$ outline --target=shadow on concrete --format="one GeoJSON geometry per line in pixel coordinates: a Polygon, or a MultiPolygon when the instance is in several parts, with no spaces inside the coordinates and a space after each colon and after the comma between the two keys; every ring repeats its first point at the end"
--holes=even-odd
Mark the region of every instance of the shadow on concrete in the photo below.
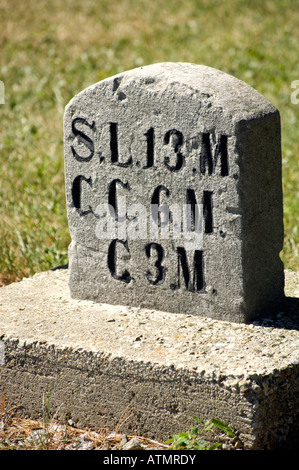
{"type": "Polygon", "coordinates": [[[54,271],[62,269],[68,269],[68,262],[67,264],[55,267],[50,270],[53,271],[54,271]]]}
{"type": "Polygon", "coordinates": [[[281,304],[279,310],[275,313],[267,313],[261,317],[251,322],[252,324],[265,327],[277,328],[291,330],[295,330],[299,331],[299,298],[295,297],[285,297],[281,304]]]}

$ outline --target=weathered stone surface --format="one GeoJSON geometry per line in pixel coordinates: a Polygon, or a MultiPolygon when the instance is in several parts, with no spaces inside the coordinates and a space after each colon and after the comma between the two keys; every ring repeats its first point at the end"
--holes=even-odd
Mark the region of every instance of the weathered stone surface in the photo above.
{"type": "Polygon", "coordinates": [[[75,96],[66,108],[64,125],[65,149],[66,192],[69,224],[72,241],[69,251],[71,293],[74,298],[201,315],[229,321],[246,322],[266,309],[277,306],[283,295],[283,266],[279,256],[283,241],[280,124],[279,111],[262,96],[246,84],[220,71],[204,66],[179,63],[163,63],[132,70],[99,82],[75,96]],[[171,216],[166,232],[154,233],[151,205],[169,205],[171,216]],[[183,206],[190,206],[192,218],[196,207],[199,215],[198,232],[188,232],[177,221],[177,206],[183,219],[183,206]],[[108,203],[114,210],[113,227],[120,230],[106,233],[104,208],[108,203]],[[197,239],[187,239],[197,234],[197,239]]]}
{"type": "Polygon", "coordinates": [[[236,430],[246,449],[297,448],[299,421],[298,384],[299,362],[299,274],[286,271],[286,292],[288,297],[283,309],[275,316],[266,311],[263,320],[247,324],[233,323],[185,314],[176,314],[153,310],[96,303],[91,301],[72,299],[69,294],[67,269],[37,274],[29,279],[0,288],[0,338],[2,346],[2,361],[0,365],[0,382],[8,408],[22,404],[20,411],[33,418],[41,415],[43,396],[50,396],[51,411],[65,423],[65,415],[80,426],[89,426],[97,430],[104,423],[113,430],[122,422],[121,432],[140,433],[161,441],[179,432],[190,429],[193,415],[204,419],[219,418],[236,430]]]}

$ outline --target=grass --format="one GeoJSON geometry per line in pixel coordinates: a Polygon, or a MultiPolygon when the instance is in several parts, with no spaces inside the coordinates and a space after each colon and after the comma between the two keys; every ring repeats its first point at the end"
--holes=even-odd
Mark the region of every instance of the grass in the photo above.
{"type": "Polygon", "coordinates": [[[0,188],[0,285],[17,280],[42,270],[46,270],[67,262],[67,249],[70,242],[66,214],[64,183],[63,136],[63,119],[64,107],[73,96],[88,86],[113,74],[139,66],[162,61],[183,61],[208,65],[220,69],[245,81],[262,93],[280,110],[282,122],[282,143],[285,239],[282,258],[287,268],[298,270],[298,222],[299,218],[298,137],[299,105],[291,104],[291,83],[299,78],[298,50],[299,46],[299,12],[296,0],[249,1],[227,0],[144,1],[123,0],[97,1],[62,0],[44,1],[0,0],[1,27],[0,32],[0,78],[5,86],[5,104],[0,106],[1,125],[0,140],[1,183],[0,188]]]}
{"type": "Polygon", "coordinates": [[[197,426],[192,427],[190,431],[180,433],[175,435],[166,442],[171,443],[171,450],[213,450],[222,449],[222,442],[217,442],[211,443],[204,439],[202,437],[204,433],[212,433],[213,435],[214,428],[223,431],[224,434],[230,438],[234,438],[235,434],[233,430],[220,420],[213,418],[206,422],[196,417],[192,418],[197,422],[197,426]]]}

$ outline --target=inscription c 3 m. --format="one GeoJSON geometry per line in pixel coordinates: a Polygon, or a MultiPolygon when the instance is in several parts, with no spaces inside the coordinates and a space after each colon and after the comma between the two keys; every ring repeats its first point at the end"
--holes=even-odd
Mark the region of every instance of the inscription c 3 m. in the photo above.
{"type": "MultiPolygon", "coordinates": [[[[184,287],[188,291],[202,294],[206,293],[205,289],[204,268],[204,263],[203,252],[199,250],[194,250],[192,266],[189,265],[186,249],[182,247],[176,247],[177,257],[177,284],[172,284],[169,286],[171,290],[177,290],[184,287]]],[[[168,262],[164,258],[165,251],[161,244],[153,242],[146,244],[144,249],[148,262],[154,262],[155,275],[149,268],[145,271],[145,276],[147,280],[151,285],[156,286],[162,285],[166,278],[167,268],[164,264],[168,262]]],[[[123,282],[127,284],[135,280],[125,267],[121,273],[117,271],[117,246],[121,246],[125,249],[125,253],[123,259],[131,257],[128,241],[115,239],[111,241],[108,249],[107,264],[111,275],[115,280],[123,282]]]]}

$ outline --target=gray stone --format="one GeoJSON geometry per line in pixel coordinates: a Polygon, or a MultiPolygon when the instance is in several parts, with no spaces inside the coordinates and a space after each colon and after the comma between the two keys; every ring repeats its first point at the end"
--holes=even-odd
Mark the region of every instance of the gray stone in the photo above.
{"type": "Polygon", "coordinates": [[[237,322],[246,322],[266,311],[277,308],[283,297],[284,280],[283,265],[279,256],[283,242],[283,219],[281,165],[280,119],[278,110],[254,89],[239,80],[220,71],[204,66],[181,63],[162,63],[135,69],[104,80],[88,88],[73,98],[66,108],[64,122],[66,193],[69,227],[72,241],[69,249],[70,287],[72,297],[106,303],[151,308],[169,312],[186,313],[237,322]],[[190,227],[184,226],[184,209],[190,208],[190,227]],[[170,216],[153,210],[170,209],[170,216]]]}
{"type": "Polygon", "coordinates": [[[141,443],[139,439],[137,438],[133,438],[128,441],[128,442],[123,445],[122,450],[138,450],[143,448],[141,443]]]}
{"type": "Polygon", "coordinates": [[[125,445],[126,443],[127,445],[128,440],[126,435],[124,433],[121,439],[120,444],[121,447],[125,445]]]}
{"type": "Polygon", "coordinates": [[[78,444],[77,450],[91,450],[95,447],[94,444],[90,438],[87,432],[82,435],[81,434],[78,440],[79,441],[78,444]]]}

